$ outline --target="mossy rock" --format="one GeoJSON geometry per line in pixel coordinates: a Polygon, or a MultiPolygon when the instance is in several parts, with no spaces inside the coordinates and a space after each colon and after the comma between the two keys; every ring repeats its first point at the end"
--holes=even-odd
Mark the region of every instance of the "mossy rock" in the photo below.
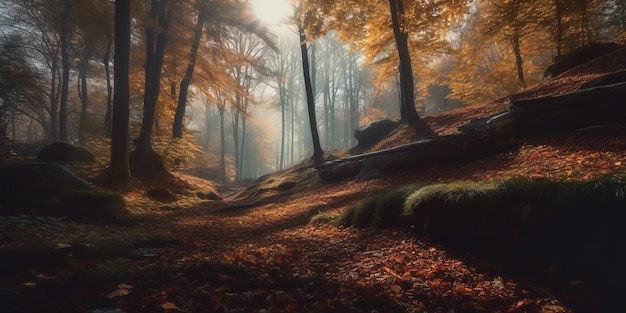
{"type": "Polygon", "coordinates": [[[63,217],[67,217],[72,220],[90,223],[108,223],[126,220],[130,216],[125,207],[125,203],[122,197],[118,194],[111,194],[102,192],[88,191],[67,191],[56,196],[49,198],[45,205],[41,209],[40,213],[48,216],[63,217]]]}
{"type": "Polygon", "coordinates": [[[0,163],[0,214],[7,215],[24,213],[48,216],[63,217],[73,220],[84,222],[109,222],[127,218],[128,214],[123,200],[119,194],[111,194],[97,191],[85,180],[77,176],[65,167],[54,163],[5,161],[0,163]]]}
{"type": "Polygon", "coordinates": [[[43,162],[84,162],[86,163],[95,161],[95,156],[89,151],[82,147],[78,147],[66,142],[55,142],[42,148],[38,153],[36,159],[43,162]]]}

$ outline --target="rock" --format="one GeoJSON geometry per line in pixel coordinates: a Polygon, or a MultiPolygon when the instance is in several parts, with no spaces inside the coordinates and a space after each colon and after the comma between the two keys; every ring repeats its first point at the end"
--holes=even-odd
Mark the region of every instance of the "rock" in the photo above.
{"type": "Polygon", "coordinates": [[[72,144],[65,142],[55,142],[42,148],[37,155],[36,160],[44,162],[94,162],[95,158],[93,154],[86,150],[85,148],[73,146],[72,144]]]}
{"type": "Polygon", "coordinates": [[[354,137],[358,140],[358,144],[353,148],[352,148],[350,152],[361,151],[370,147],[377,143],[386,137],[401,124],[398,122],[400,121],[394,120],[385,119],[373,123],[367,126],[361,128],[354,131],[354,137]]]}
{"type": "Polygon", "coordinates": [[[48,216],[63,217],[73,220],[84,222],[108,222],[115,221],[127,213],[123,200],[119,194],[110,194],[96,191],[88,182],[77,176],[68,169],[58,164],[37,162],[4,161],[0,163],[0,214],[35,214],[48,216]]]}
{"type": "Polygon", "coordinates": [[[555,61],[552,65],[548,67],[544,73],[544,78],[548,79],[559,75],[579,65],[581,65],[610,52],[623,47],[622,45],[610,42],[604,43],[595,42],[578,48],[564,55],[559,59],[555,61]]]}

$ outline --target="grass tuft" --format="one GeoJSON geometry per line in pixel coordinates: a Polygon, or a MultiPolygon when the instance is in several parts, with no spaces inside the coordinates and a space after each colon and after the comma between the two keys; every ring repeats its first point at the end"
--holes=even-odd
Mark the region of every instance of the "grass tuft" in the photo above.
{"type": "Polygon", "coordinates": [[[358,204],[352,206],[342,213],[333,223],[338,226],[347,226],[368,227],[372,226],[386,228],[396,226],[403,211],[403,205],[408,194],[417,188],[417,185],[412,185],[387,193],[380,193],[370,197],[358,204]]]}
{"type": "Polygon", "coordinates": [[[309,225],[311,225],[332,224],[336,218],[336,216],[334,216],[328,213],[319,213],[312,217],[309,222],[309,225]]]}

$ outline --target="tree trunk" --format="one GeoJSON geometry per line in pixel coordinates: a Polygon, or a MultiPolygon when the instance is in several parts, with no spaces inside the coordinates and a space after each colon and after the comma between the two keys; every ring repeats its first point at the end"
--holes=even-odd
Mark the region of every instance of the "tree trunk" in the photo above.
{"type": "Polygon", "coordinates": [[[313,145],[313,154],[312,159],[316,162],[320,162],[323,157],[323,150],[322,150],[317,126],[313,88],[310,75],[310,69],[307,50],[306,37],[303,26],[299,27],[300,43],[304,79],[309,120],[313,145]]]}
{"type": "Polygon", "coordinates": [[[415,129],[422,136],[427,137],[436,135],[432,129],[420,118],[415,108],[414,82],[413,77],[412,66],[408,46],[408,33],[404,30],[400,24],[400,19],[404,14],[404,9],[402,0],[389,0],[394,36],[399,56],[400,64],[401,107],[405,113],[407,123],[415,129]]]}
{"type": "Polygon", "coordinates": [[[59,139],[63,141],[68,141],[67,124],[67,110],[69,89],[70,67],[69,45],[71,40],[70,35],[71,30],[70,27],[72,5],[71,1],[67,0],[63,2],[63,21],[61,21],[61,32],[60,37],[61,45],[62,67],[61,95],[59,111],[59,139]]]}
{"type": "Polygon", "coordinates": [[[173,127],[173,138],[182,138],[183,119],[185,114],[189,86],[191,82],[194,70],[199,46],[203,28],[205,23],[207,14],[205,9],[201,8],[198,13],[198,18],[194,33],[193,41],[186,70],[185,75],[181,82],[180,87],[178,102],[174,118],[173,127]]]}
{"type": "Polygon", "coordinates": [[[279,83],[279,91],[278,89],[279,94],[281,113],[281,136],[280,151],[278,151],[278,159],[277,166],[278,170],[282,170],[284,167],[285,152],[286,132],[286,109],[287,101],[286,88],[284,80],[285,78],[281,77],[279,83]]]}
{"type": "Polygon", "coordinates": [[[115,33],[114,76],[115,93],[114,94],[114,105],[112,111],[111,156],[110,175],[111,183],[116,186],[127,186],[130,179],[129,158],[129,101],[130,97],[129,88],[129,66],[130,44],[130,0],[115,0],[115,33]]]}
{"type": "Polygon", "coordinates": [[[167,32],[169,26],[170,18],[167,9],[167,0],[151,0],[151,6],[150,17],[160,26],[158,30],[154,27],[148,27],[146,30],[146,59],[144,67],[145,71],[145,78],[143,116],[142,124],[139,136],[133,141],[135,148],[130,155],[130,165],[133,176],[150,180],[168,178],[171,174],[165,169],[163,158],[152,149],[151,139],[155,118],[156,105],[160,90],[160,78],[164,55],[168,37],[167,32]]]}
{"type": "Polygon", "coordinates": [[[561,58],[562,54],[563,37],[562,12],[563,9],[561,5],[560,0],[554,0],[555,7],[556,21],[557,27],[556,36],[557,54],[555,58],[557,60],[561,58]]]}
{"type": "Polygon", "coordinates": [[[522,87],[523,88],[527,87],[526,86],[523,69],[523,61],[521,53],[519,33],[517,26],[515,26],[514,34],[513,35],[511,39],[511,41],[516,61],[516,67],[519,81],[522,87]]]}
{"type": "Polygon", "coordinates": [[[79,128],[78,137],[80,146],[85,145],[86,141],[84,135],[86,129],[87,119],[88,95],[87,81],[86,74],[86,69],[81,69],[81,73],[79,75],[78,87],[78,91],[79,97],[81,101],[81,108],[79,124],[79,128]]]}
{"type": "Polygon", "coordinates": [[[207,104],[205,110],[205,131],[203,145],[203,150],[208,152],[209,150],[210,136],[210,123],[211,119],[210,108],[207,104]]]}
{"type": "MultiPolygon", "coordinates": [[[[240,173],[239,172],[239,162],[240,158],[239,151],[240,151],[239,146],[239,122],[240,112],[236,107],[233,115],[233,119],[232,124],[233,130],[234,154],[235,176],[235,180],[238,181],[240,173]]],[[[237,94],[237,102],[240,102],[241,100],[237,94]]]]}
{"type": "Polygon", "coordinates": [[[247,152],[245,148],[246,142],[246,131],[247,133],[246,126],[246,121],[247,121],[245,116],[243,116],[242,119],[242,132],[241,145],[240,154],[241,156],[239,162],[240,162],[239,167],[238,173],[239,177],[239,180],[243,180],[245,178],[244,171],[244,166],[246,162],[244,162],[245,158],[247,152]]]}
{"type": "Polygon", "coordinates": [[[59,138],[58,115],[58,99],[57,86],[58,58],[54,55],[51,65],[51,79],[50,102],[50,123],[49,138],[52,141],[57,141],[59,138]]]}
{"type": "Polygon", "coordinates": [[[221,106],[218,106],[218,110],[220,115],[220,132],[221,144],[220,155],[221,153],[220,163],[221,177],[219,177],[220,181],[225,182],[227,177],[226,172],[226,164],[225,157],[226,153],[225,132],[225,123],[224,118],[225,108],[221,106]]]}
{"type": "Polygon", "coordinates": [[[109,36],[109,40],[103,59],[103,63],[105,71],[105,77],[107,88],[107,104],[105,116],[104,120],[105,132],[105,137],[110,138],[112,131],[112,91],[110,71],[109,65],[110,55],[111,50],[113,42],[109,36]]]}

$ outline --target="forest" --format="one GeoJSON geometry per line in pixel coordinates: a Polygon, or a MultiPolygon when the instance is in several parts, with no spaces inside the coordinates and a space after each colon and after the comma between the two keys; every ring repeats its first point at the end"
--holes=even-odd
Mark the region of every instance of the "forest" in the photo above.
{"type": "Polygon", "coordinates": [[[368,0],[8,0],[0,2],[0,306],[7,312],[464,312],[622,312],[626,232],[620,223],[626,216],[626,2],[613,0],[368,0]]]}

